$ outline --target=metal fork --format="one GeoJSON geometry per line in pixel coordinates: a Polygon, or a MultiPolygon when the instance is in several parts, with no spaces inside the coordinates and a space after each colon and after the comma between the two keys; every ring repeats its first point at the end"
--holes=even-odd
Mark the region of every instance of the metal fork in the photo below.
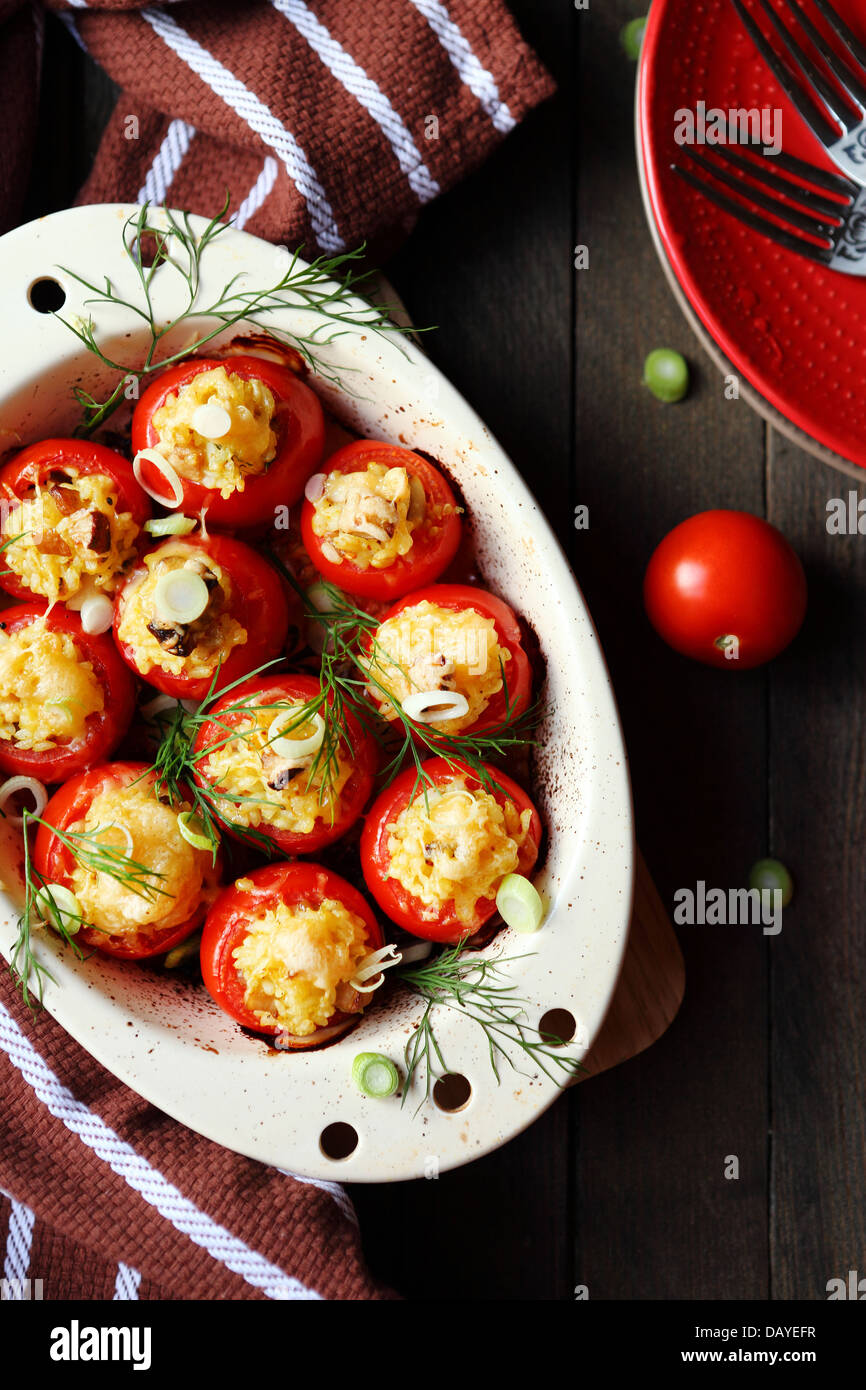
{"type": "Polygon", "coordinates": [[[861,186],[866,186],[866,48],[837,13],[828,0],[811,0],[844,51],[844,59],[795,0],[780,0],[786,11],[799,27],[836,81],[836,87],[768,0],[755,0],[774,28],[788,61],[784,60],[741,0],[732,0],[735,9],[757,48],[779,83],[837,167],[861,186]]]}
{"type": "Polygon", "coordinates": [[[787,154],[765,155],[760,145],[748,145],[737,150],[716,146],[711,160],[688,145],[682,149],[692,168],[675,163],[670,167],[717,206],[781,246],[828,267],[855,276],[866,276],[866,190],[847,178],[828,172],[787,154]],[[737,199],[743,199],[771,213],[786,225],[781,226],[737,199]],[[757,158],[750,158],[740,150],[749,148],[757,158]],[[797,180],[804,180],[818,187],[806,188],[797,180]]]}

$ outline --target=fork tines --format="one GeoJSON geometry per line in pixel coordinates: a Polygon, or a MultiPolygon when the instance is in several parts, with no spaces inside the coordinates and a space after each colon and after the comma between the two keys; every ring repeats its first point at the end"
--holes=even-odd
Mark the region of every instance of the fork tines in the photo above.
{"type": "Polygon", "coordinates": [[[712,159],[685,145],[681,151],[693,167],[687,168],[675,163],[671,166],[678,175],[722,209],[780,245],[824,264],[831,260],[843,217],[855,201],[858,186],[840,175],[828,174],[790,155],[751,158],[726,146],[714,146],[712,159]],[[796,180],[811,182],[839,196],[837,202],[796,180]],[[779,221],[772,221],[755,211],[755,207],[763,208],[779,221]],[[781,169],[774,168],[783,159],[781,169]]]}
{"type": "Polygon", "coordinates": [[[855,129],[866,116],[866,51],[827,0],[813,0],[827,25],[847,52],[843,58],[795,0],[781,0],[791,19],[796,22],[835,80],[835,87],[817,61],[782,19],[769,0],[754,0],[774,28],[787,57],[786,63],[742,0],[731,1],[752,40],[779,83],[810,127],[825,146],[832,146],[838,142],[843,133],[855,129]]]}

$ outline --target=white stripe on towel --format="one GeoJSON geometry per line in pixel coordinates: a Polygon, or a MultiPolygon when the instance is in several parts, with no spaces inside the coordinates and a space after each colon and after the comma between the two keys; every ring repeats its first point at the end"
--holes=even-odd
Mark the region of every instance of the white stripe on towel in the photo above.
{"type": "Polygon", "coordinates": [[[307,203],[313,229],[322,248],[332,252],[344,250],[345,244],[337,227],[333,211],[317,175],[300,144],[271,111],[249,88],[171,17],[154,8],[141,10],[141,16],[174,53],[216,93],[280,158],[293,182],[307,203]]]}
{"type": "Polygon", "coordinates": [[[352,95],[380,127],[412,189],[422,204],[437,196],[441,189],[427,167],[409,130],[387,96],[378,85],[330,33],[303,0],[271,0],[271,4],[292,23],[343,88],[352,95]]]}
{"type": "Polygon", "coordinates": [[[129,1144],[122,1140],[96,1113],[91,1111],[63,1085],[28,1039],[4,1005],[0,1004],[0,1046],[46,1108],[165,1219],[215,1260],[273,1300],[318,1300],[321,1296],[278,1267],[200,1210],[129,1144]]]}
{"type": "Polygon", "coordinates": [[[472,91],[497,130],[505,135],[517,124],[506,103],[501,100],[498,87],[492,73],[484,68],[459,26],[450,16],[445,6],[438,0],[410,0],[433,31],[465,85],[472,91]]]}

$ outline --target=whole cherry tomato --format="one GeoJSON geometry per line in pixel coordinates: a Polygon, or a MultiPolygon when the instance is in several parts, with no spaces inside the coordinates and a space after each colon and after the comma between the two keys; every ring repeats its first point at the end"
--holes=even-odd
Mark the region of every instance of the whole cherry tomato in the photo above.
{"type": "Polygon", "coordinates": [[[11,635],[43,619],[48,632],[67,634],[73,641],[83,661],[89,662],[103,691],[104,701],[103,710],[87,716],[84,737],[55,744],[53,748],[42,750],[22,748],[10,740],[0,740],[0,769],[7,773],[34,777],[46,783],[57,783],[105,760],[114,750],[129,728],[135,707],[135,681],[119,656],[110,632],[103,634],[88,634],[83,630],[79,615],[63,607],[32,603],[11,606],[0,611],[0,629],[11,635]]]}
{"type": "Polygon", "coordinates": [[[661,637],[678,652],[710,665],[745,670],[771,660],[791,642],[804,620],[808,587],[799,557],[779,530],[764,520],[748,513],[730,510],[712,510],[695,515],[678,525],[663,539],[651,557],[644,580],[644,600],[648,616],[661,637]]]}
{"type": "Polygon", "coordinates": [[[359,566],[349,555],[335,561],[327,536],[319,536],[314,529],[315,505],[308,500],[304,502],[301,514],[301,528],[304,544],[316,568],[322,576],[348,593],[362,597],[386,600],[397,598],[436,580],[453,559],[460,543],[461,525],[455,498],[445,478],[434,466],[411,450],[370,440],[360,440],[346,446],[332,455],[322,470],[325,478],[337,472],[345,474],[363,472],[370,464],[380,464],[389,469],[403,468],[424,487],[425,515],[412,532],[412,545],[409,551],[382,568],[359,566]]]}
{"type": "MultiPolygon", "coordinates": [[[[152,419],[170,395],[178,393],[199,374],[222,367],[231,375],[262,381],[272,393],[277,407],[272,424],[277,436],[277,453],[261,474],[247,476],[243,490],[236,490],[228,497],[193,480],[180,476],[183,497],[177,508],[192,515],[207,509],[208,524],[231,527],[273,525],[277,507],[290,506],[300,498],[306,481],[320,461],[324,445],[324,417],[317,395],[289,369],[256,357],[236,356],[226,360],[193,359],[166,370],[143,394],[135,410],[132,425],[132,447],[136,454],[147,448],[159,448],[159,436],[152,419]]],[[[142,478],[159,497],[167,495],[168,483],[154,463],[143,458],[139,465],[142,478]]]]}
{"type": "MultiPolygon", "coordinates": [[[[366,817],[361,842],[361,863],[366,884],[380,906],[390,919],[414,935],[430,940],[455,943],[481,929],[496,911],[495,896],[476,899],[473,919],[468,923],[457,916],[453,901],[444,902],[435,915],[388,872],[391,861],[389,842],[392,824],[411,802],[424,794],[418,783],[416,769],[412,766],[399,775],[375,800],[366,817]]],[[[527,875],[536,863],[542,836],[542,821],[532,801],[519,785],[500,770],[489,766],[488,771],[496,785],[488,789],[501,806],[510,800],[520,813],[530,809],[529,836],[522,849],[518,872],[527,875]]],[[[467,789],[475,792],[483,785],[470,769],[440,757],[423,763],[424,774],[437,786],[444,786],[463,775],[467,789]]]]}
{"type": "MultiPolygon", "coordinates": [[[[245,985],[232,956],[249,931],[251,916],[255,911],[273,909],[281,902],[290,907],[300,905],[313,910],[325,899],[336,899],[364,921],[370,953],[384,946],[384,936],[376,916],[362,895],[342,877],[321,865],[307,862],[273,864],[256,870],[245,877],[243,891],[235,886],[225,887],[210,909],[202,933],[201,962],[204,984],[218,1005],[244,1027],[262,1034],[274,1035],[282,1031],[275,1026],[265,1024],[245,1005],[245,985]]],[[[334,1039],[357,1022],[360,1012],[342,1013],[337,1011],[326,1025],[305,1036],[283,1037],[288,1050],[312,1048],[334,1039]]]]}

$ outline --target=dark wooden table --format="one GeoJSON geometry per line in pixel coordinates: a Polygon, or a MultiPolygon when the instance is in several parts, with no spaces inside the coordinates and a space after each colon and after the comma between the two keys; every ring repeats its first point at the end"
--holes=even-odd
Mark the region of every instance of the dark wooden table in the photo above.
{"type": "MultiPolygon", "coordinates": [[[[825,1298],[828,1279],[866,1266],[864,1203],[864,788],[866,784],[866,538],[826,535],[824,507],[854,484],[790,445],[739,401],[725,400],[722,379],[697,346],[670,296],[643,221],[633,151],[633,67],[618,48],[618,30],[642,8],[638,0],[604,0],[578,16],[565,0],[511,0],[524,31],[559,80],[560,95],[526,122],[476,176],[426,211],[409,242],[386,269],[419,323],[440,325],[427,343],[435,360],[487,421],[531,484],[566,546],[602,636],[618,696],[631,758],[639,839],[667,904],[680,886],[739,886],[753,861],[771,851],[789,864],[798,885],[779,937],[764,937],[756,927],[681,927],[688,979],[684,1009],[664,1039],[643,1056],[564,1095],[530,1131],[488,1159],[434,1181],[353,1189],[370,1265],[401,1292],[415,1298],[568,1300],[585,1283],[592,1299],[825,1298]],[[684,516],[717,505],[764,514],[788,535],[807,566],[810,612],[797,644],[767,670],[727,675],[692,665],[661,646],[644,619],[640,595],[643,570],[657,540],[684,516]],[[694,386],[686,403],[663,408],[640,386],[643,357],[655,346],[676,346],[691,359],[694,386]],[[577,502],[589,506],[590,530],[576,533],[569,522],[577,502]],[[590,268],[574,273],[573,247],[589,246],[590,268]],[[737,1181],[724,1176],[731,1155],[740,1161],[737,1181]]],[[[44,115],[29,211],[34,215],[71,201],[112,103],[110,87],[53,21],[49,25],[44,115]]]]}

